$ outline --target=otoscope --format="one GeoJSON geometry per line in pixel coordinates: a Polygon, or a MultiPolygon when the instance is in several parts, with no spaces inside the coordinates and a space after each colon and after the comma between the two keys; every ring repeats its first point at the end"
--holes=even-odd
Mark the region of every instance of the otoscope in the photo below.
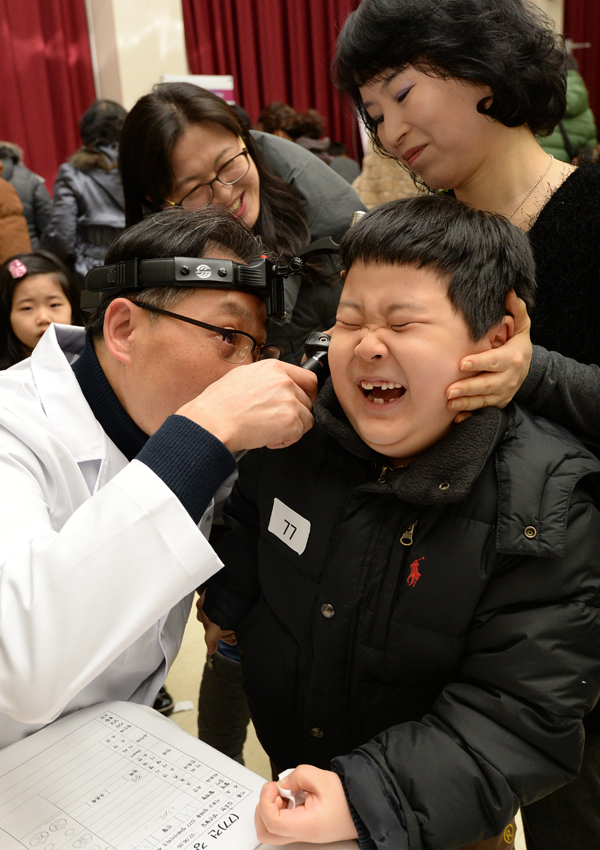
{"type": "Polygon", "coordinates": [[[324,332],[316,331],[311,334],[304,344],[304,348],[307,358],[301,367],[316,374],[318,382],[318,390],[321,390],[330,373],[328,358],[328,350],[331,339],[330,335],[324,332]]]}

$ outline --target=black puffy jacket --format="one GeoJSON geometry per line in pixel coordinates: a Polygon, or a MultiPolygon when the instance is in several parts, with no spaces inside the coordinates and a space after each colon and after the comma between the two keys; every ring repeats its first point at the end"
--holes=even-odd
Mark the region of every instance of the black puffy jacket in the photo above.
{"type": "Polygon", "coordinates": [[[350,428],[329,385],[316,403],[317,426],[297,444],[285,450],[253,452],[247,457],[227,510],[232,532],[223,537],[220,554],[227,566],[210,581],[205,608],[212,621],[237,631],[246,691],[260,741],[279,769],[307,762],[342,774],[348,798],[377,848],[454,848],[499,834],[519,807],[548,793],[578,774],[583,745],[582,717],[595,705],[600,688],[600,516],[593,501],[600,465],[569,433],[516,407],[484,410],[457,427],[405,469],[386,469],[350,428]]]}

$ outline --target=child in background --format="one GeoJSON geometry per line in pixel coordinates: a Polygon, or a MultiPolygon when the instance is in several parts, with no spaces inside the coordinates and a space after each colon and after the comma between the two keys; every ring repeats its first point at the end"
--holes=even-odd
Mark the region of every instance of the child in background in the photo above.
{"type": "Polygon", "coordinates": [[[0,268],[0,369],[6,369],[29,356],[51,323],[84,326],[85,320],[79,304],[80,288],[72,274],[60,260],[49,252],[40,250],[34,252],[18,254],[6,260],[0,268]]]}
{"type": "Polygon", "coordinates": [[[239,644],[245,689],[257,734],[277,770],[296,768],[282,783],[290,792],[306,791],[305,805],[289,808],[273,782],[264,787],[256,818],[258,840],[277,845],[296,841],[327,842],[358,837],[360,847],[380,850],[513,848],[515,812],[577,776],[584,746],[583,718],[596,704],[600,687],[600,516],[594,504],[600,463],[566,431],[511,404],[503,410],[487,407],[458,425],[446,405],[446,390],[466,356],[500,347],[512,336],[515,322],[504,306],[512,289],[532,307],[536,273],[527,236],[505,219],[435,194],[387,203],[367,213],[343,238],[340,251],[346,274],[329,352],[331,378],[315,402],[315,427],[289,449],[248,453],[225,512],[230,528],[218,548],[225,567],[209,581],[204,608],[209,652],[222,630],[234,630],[239,644]]]}

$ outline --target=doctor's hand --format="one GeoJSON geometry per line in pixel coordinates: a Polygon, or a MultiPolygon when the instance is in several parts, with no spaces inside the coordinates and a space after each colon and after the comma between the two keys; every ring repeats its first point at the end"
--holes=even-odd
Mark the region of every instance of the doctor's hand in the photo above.
{"type": "Polygon", "coordinates": [[[217,650],[218,641],[221,640],[231,646],[235,645],[237,641],[234,630],[223,630],[217,625],[210,620],[203,610],[203,606],[205,595],[204,592],[196,602],[197,612],[197,619],[204,626],[205,632],[205,641],[207,648],[207,653],[212,656],[217,650]]]}
{"type": "Polygon", "coordinates": [[[287,801],[280,796],[275,782],[268,783],[263,787],[255,814],[255,825],[259,842],[275,845],[284,845],[299,841],[323,844],[338,841],[358,838],[341,781],[336,773],[307,765],[301,765],[280,782],[281,786],[292,791],[302,790],[306,792],[306,802],[292,810],[287,808],[287,801]]]}
{"type": "Polygon", "coordinates": [[[505,344],[497,348],[463,358],[459,368],[464,371],[475,371],[480,374],[449,385],[446,393],[448,410],[457,412],[454,421],[458,423],[463,421],[471,414],[464,412],[490,406],[503,408],[510,402],[524,381],[529,371],[532,355],[532,346],[530,338],[530,321],[525,304],[513,291],[507,296],[506,309],[514,318],[514,334],[505,344]]]}
{"type": "Polygon", "coordinates": [[[314,374],[297,366],[276,360],[266,360],[233,369],[206,388],[202,394],[179,409],[177,413],[194,421],[222,441],[232,453],[261,447],[278,448],[289,446],[301,438],[313,425],[311,410],[317,395],[317,380],[314,374]]]}

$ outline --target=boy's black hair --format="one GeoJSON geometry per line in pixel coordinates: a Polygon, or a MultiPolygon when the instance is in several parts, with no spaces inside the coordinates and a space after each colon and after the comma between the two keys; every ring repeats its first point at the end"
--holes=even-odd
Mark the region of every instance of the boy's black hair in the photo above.
{"type": "MultiPolygon", "coordinates": [[[[255,237],[236,216],[224,207],[211,205],[197,210],[188,210],[178,207],[168,208],[149,217],[124,231],[111,245],[105,258],[105,265],[133,259],[139,260],[168,258],[178,256],[197,257],[210,256],[212,251],[218,250],[238,262],[248,263],[265,252],[260,240],[255,237]]],[[[118,297],[126,297],[135,302],[140,302],[167,309],[174,306],[192,291],[189,287],[159,286],[138,291],[133,295],[110,296],[103,301],[87,325],[87,333],[94,338],[102,338],[105,311],[111,301],[118,297]]]]}
{"type": "Polygon", "coordinates": [[[528,237],[504,217],[475,209],[459,201],[440,194],[403,199],[379,205],[368,213],[346,233],[339,247],[344,268],[348,271],[354,263],[405,265],[432,269],[448,280],[448,297],[455,310],[463,316],[473,341],[477,342],[506,315],[505,299],[512,289],[524,300],[530,312],[534,305],[535,281],[535,265],[528,237]]]}
{"type": "Polygon", "coordinates": [[[362,104],[359,87],[391,70],[398,70],[410,65],[431,74],[487,85],[492,89],[494,99],[484,98],[478,104],[478,111],[510,127],[527,125],[534,134],[547,135],[563,117],[566,106],[565,48],[562,39],[553,32],[549,19],[529,0],[362,0],[358,9],[349,16],[338,39],[334,70],[338,87],[351,97],[378,147],[376,128],[362,104]]]}

